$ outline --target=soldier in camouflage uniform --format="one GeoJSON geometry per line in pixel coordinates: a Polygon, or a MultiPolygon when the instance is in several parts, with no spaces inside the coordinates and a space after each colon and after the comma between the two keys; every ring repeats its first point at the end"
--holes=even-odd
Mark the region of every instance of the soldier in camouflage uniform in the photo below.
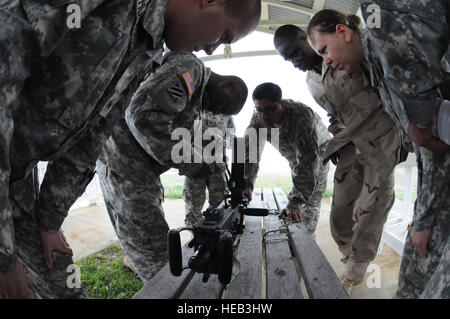
{"type": "MultiPolygon", "coordinates": [[[[224,200],[224,196],[227,189],[226,180],[224,175],[226,170],[225,163],[216,163],[217,168],[214,173],[208,176],[195,179],[185,176],[183,192],[183,198],[185,202],[185,223],[187,226],[192,225],[202,217],[202,212],[206,197],[205,188],[208,188],[209,200],[209,206],[216,207],[224,200]]],[[[202,133],[209,129],[214,128],[218,129],[213,139],[224,140],[223,150],[225,150],[230,140],[234,134],[235,128],[234,122],[232,116],[226,116],[216,115],[210,112],[204,112],[202,115],[202,133]]]]}
{"type": "Polygon", "coordinates": [[[440,261],[443,250],[447,243],[450,227],[449,187],[448,178],[450,171],[450,146],[430,134],[438,135],[434,122],[448,127],[448,123],[441,123],[438,102],[442,102],[438,94],[437,88],[442,78],[441,60],[447,49],[448,39],[445,13],[448,9],[446,1],[423,1],[413,0],[408,2],[400,1],[362,1],[363,14],[368,18],[368,4],[377,3],[381,9],[379,13],[380,27],[366,28],[361,35],[358,27],[360,20],[357,16],[347,15],[329,10],[323,10],[311,19],[308,35],[311,45],[324,59],[325,63],[330,64],[335,68],[344,69],[350,73],[355,72],[362,67],[368,71],[373,85],[379,90],[381,98],[387,112],[401,123],[403,130],[413,141],[418,165],[418,193],[411,227],[406,239],[399,276],[399,285],[395,298],[417,298],[423,291],[440,261]]]}
{"type": "Polygon", "coordinates": [[[220,76],[205,68],[202,62],[191,53],[167,54],[164,64],[141,84],[126,112],[126,122],[123,118],[104,146],[97,165],[97,169],[108,212],[118,237],[124,250],[141,279],[146,283],[167,261],[167,237],[168,227],[162,206],[163,196],[163,188],[160,181],[160,175],[172,167],[178,169],[180,174],[195,178],[212,173],[208,164],[196,160],[198,147],[191,148],[195,120],[203,109],[230,115],[238,113],[246,100],[247,92],[246,85],[239,78],[220,76]],[[184,129],[186,135],[179,143],[180,129],[184,129]],[[179,150],[180,142],[184,149],[179,150]]]}
{"type": "Polygon", "coordinates": [[[210,54],[221,43],[234,42],[253,29],[259,18],[259,1],[247,0],[248,8],[242,12],[242,1],[232,1],[215,8],[216,2],[209,7],[199,7],[191,1],[172,0],[122,1],[86,0],[52,2],[21,0],[9,0],[0,3],[1,92],[0,97],[2,120],[1,134],[2,152],[0,158],[1,198],[9,197],[9,201],[2,201],[0,209],[0,284],[9,297],[29,297],[28,290],[20,288],[14,292],[15,287],[26,287],[27,278],[22,271],[21,262],[42,297],[85,297],[83,289],[69,289],[66,284],[67,266],[73,263],[70,249],[59,229],[71,205],[84,190],[94,174],[95,163],[103,143],[110,134],[113,126],[122,115],[132,94],[145,75],[161,62],[163,47],[163,34],[168,47],[174,50],[203,50],[210,54]],[[37,177],[30,172],[39,160],[50,161],[41,189],[37,191],[37,177]],[[66,22],[69,3],[80,7],[80,28],[70,29],[66,22]],[[197,20],[201,16],[215,21],[205,34],[205,21],[197,20]],[[194,15],[199,24],[186,28],[186,23],[191,23],[194,15]],[[12,126],[14,118],[14,133],[11,141],[12,126]],[[12,165],[9,169],[8,156],[12,165]]]}
{"type": "Polygon", "coordinates": [[[328,130],[335,136],[329,143],[324,158],[327,160],[334,156],[338,160],[334,180],[334,188],[330,219],[331,233],[343,256],[342,261],[346,264],[341,279],[349,294],[352,286],[362,282],[369,263],[375,258],[386,219],[395,199],[394,188],[394,169],[403,154],[399,132],[397,125],[383,109],[383,105],[365,72],[349,74],[326,65],[308,44],[306,33],[296,26],[288,25],[281,27],[276,31],[274,41],[277,50],[284,59],[292,62],[298,69],[307,71],[307,85],[316,102],[329,113],[331,125],[328,130]]]}
{"type": "Polygon", "coordinates": [[[260,156],[263,150],[265,141],[260,142],[260,135],[265,134],[262,129],[267,129],[267,140],[289,161],[293,183],[293,188],[288,197],[288,204],[281,214],[296,221],[303,219],[305,225],[309,232],[314,233],[319,217],[321,202],[326,190],[327,176],[329,169],[329,164],[322,163],[324,153],[330,136],[320,118],[314,111],[302,103],[283,99],[281,89],[274,83],[263,83],[256,88],[253,93],[253,99],[255,103],[255,112],[246,131],[246,170],[245,174],[246,180],[246,193],[251,195],[258,172],[260,156]],[[254,131],[256,133],[257,149],[257,154],[252,154],[251,139],[254,131]],[[252,158],[256,155],[256,161],[252,158]]]}

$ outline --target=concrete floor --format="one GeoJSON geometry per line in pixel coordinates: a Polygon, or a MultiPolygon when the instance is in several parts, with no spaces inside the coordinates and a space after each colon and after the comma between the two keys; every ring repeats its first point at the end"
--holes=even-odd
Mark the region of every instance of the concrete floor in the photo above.
{"type": "MultiPolygon", "coordinates": [[[[62,228],[68,241],[74,252],[74,259],[76,260],[101,250],[117,240],[106,210],[105,205],[100,205],[72,210],[64,223],[62,228]]],[[[381,257],[377,257],[369,267],[365,282],[358,287],[354,287],[350,295],[351,299],[390,299],[396,290],[401,257],[385,244],[381,257]]],[[[330,263],[339,276],[343,270],[343,265],[340,261],[341,256],[330,234],[329,224],[330,198],[324,198],[322,206],[321,214],[316,232],[316,240],[330,263]]],[[[163,205],[170,228],[176,228],[184,225],[184,200],[167,199],[163,205]]],[[[189,238],[189,232],[182,232],[182,242],[186,242],[189,238]]]]}

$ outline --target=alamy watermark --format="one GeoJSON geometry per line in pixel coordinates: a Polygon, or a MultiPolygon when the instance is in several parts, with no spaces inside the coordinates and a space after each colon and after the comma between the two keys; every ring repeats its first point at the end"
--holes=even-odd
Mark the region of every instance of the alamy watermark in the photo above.
{"type": "Polygon", "coordinates": [[[66,284],[69,289],[75,289],[73,288],[80,289],[81,287],[81,273],[80,268],[77,264],[72,264],[67,267],[66,272],[70,274],[67,277],[66,284]]]}
{"type": "Polygon", "coordinates": [[[367,269],[366,272],[368,274],[366,280],[366,284],[368,288],[381,288],[381,268],[379,265],[375,264],[370,264],[367,269]]]}
{"type": "Polygon", "coordinates": [[[372,4],[368,5],[366,10],[368,14],[367,18],[366,19],[366,24],[368,28],[381,28],[381,10],[379,6],[375,4],[372,4]]]}
{"type": "Polygon", "coordinates": [[[79,5],[77,4],[71,4],[67,6],[66,11],[68,15],[66,19],[66,24],[69,29],[77,29],[81,28],[81,9],[79,5]]]}
{"type": "MultiPolygon", "coordinates": [[[[204,131],[202,129],[202,120],[195,120],[194,123],[193,135],[188,128],[177,128],[171,133],[171,141],[179,141],[172,147],[171,154],[171,160],[176,164],[184,163],[188,164],[193,163],[203,163],[210,164],[215,163],[220,164],[224,163],[224,156],[226,149],[232,149],[233,129],[228,129],[224,132],[216,128],[209,128],[204,131]]],[[[275,149],[279,151],[279,128],[259,128],[258,130],[250,127],[246,131],[244,138],[238,139],[237,152],[237,163],[258,163],[259,154],[258,153],[262,148],[270,135],[270,142],[275,149]]]]}

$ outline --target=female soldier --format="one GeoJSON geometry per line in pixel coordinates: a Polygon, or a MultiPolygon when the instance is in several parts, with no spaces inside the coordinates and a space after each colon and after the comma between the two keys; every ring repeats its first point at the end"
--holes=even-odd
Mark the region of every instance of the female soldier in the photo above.
{"type": "MultiPolygon", "coordinates": [[[[361,21],[356,15],[347,15],[331,10],[321,10],[311,20],[308,27],[308,41],[315,51],[324,58],[325,63],[339,70],[345,70],[351,74],[363,69],[369,72],[374,86],[378,89],[386,111],[399,120],[405,130],[415,143],[414,147],[418,164],[418,192],[412,224],[407,236],[402,261],[399,277],[399,286],[396,294],[396,298],[415,298],[420,295],[439,262],[448,238],[449,227],[450,199],[448,177],[450,170],[450,155],[449,146],[438,139],[431,136],[431,129],[421,130],[421,123],[416,122],[409,109],[404,108],[415,97],[401,95],[395,88],[406,86],[412,81],[403,84],[390,75],[400,71],[405,73],[403,78],[417,74],[413,72],[409,74],[396,65],[387,65],[387,60],[375,42],[371,29],[366,29],[361,33],[359,27],[361,21]]],[[[397,46],[405,49],[400,36],[386,34],[386,45],[397,46]]],[[[401,21],[404,30],[404,23],[412,23],[406,21],[401,21]]]]}

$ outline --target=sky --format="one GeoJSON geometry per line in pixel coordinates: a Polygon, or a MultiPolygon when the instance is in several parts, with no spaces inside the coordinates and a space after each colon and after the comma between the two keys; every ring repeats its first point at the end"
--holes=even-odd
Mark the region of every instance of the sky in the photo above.
{"type": "MultiPolygon", "coordinates": [[[[326,126],[328,126],[328,119],[324,110],[316,104],[309,91],[306,85],[306,73],[299,70],[295,69],[291,63],[286,61],[281,57],[277,55],[265,56],[225,59],[212,61],[205,61],[205,65],[218,74],[227,75],[234,75],[238,76],[244,80],[249,90],[247,101],[241,112],[234,118],[237,135],[242,137],[252,117],[254,106],[251,96],[257,85],[266,82],[272,82],[280,86],[282,90],[284,99],[290,99],[301,102],[307,105],[320,115],[326,126]]],[[[256,31],[232,45],[232,52],[256,51],[261,50],[274,50],[273,41],[273,35],[256,31]]],[[[290,171],[288,163],[268,142],[262,156],[260,166],[260,172],[269,173],[281,173],[284,175],[289,175],[290,171]],[[276,164],[277,170],[273,170],[276,164]]],[[[219,46],[216,50],[214,54],[223,54],[223,46],[219,46]]],[[[206,56],[203,51],[195,54],[200,58],[206,56]]]]}

